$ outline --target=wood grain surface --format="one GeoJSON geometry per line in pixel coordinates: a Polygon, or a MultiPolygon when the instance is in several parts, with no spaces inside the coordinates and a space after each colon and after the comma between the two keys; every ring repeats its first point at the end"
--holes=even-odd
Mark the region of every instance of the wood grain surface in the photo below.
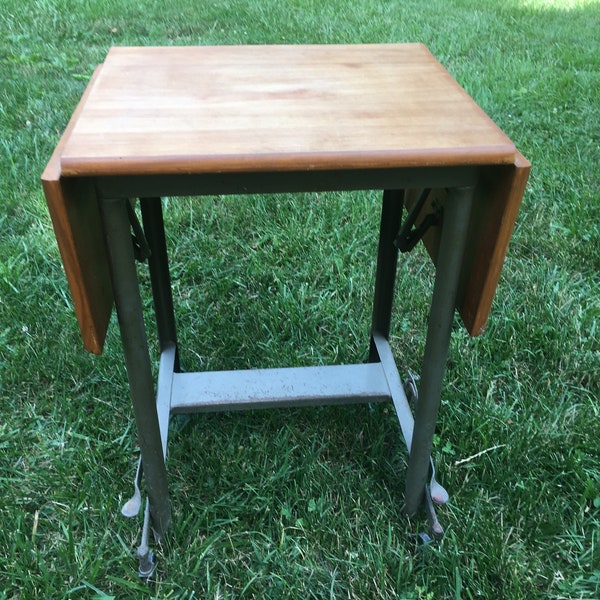
{"type": "Polygon", "coordinates": [[[63,175],[151,174],[371,168],[512,163],[515,146],[463,90],[422,44],[387,45],[111,48],[63,150],[61,162],[63,175]]]}

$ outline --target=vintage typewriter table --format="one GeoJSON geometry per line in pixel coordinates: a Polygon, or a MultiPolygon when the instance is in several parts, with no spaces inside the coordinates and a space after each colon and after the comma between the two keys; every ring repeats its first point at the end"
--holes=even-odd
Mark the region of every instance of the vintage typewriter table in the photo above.
{"type": "Polygon", "coordinates": [[[159,539],[168,529],[171,519],[165,460],[169,415],[176,412],[392,400],[409,451],[404,510],[413,515],[423,503],[428,507],[434,533],[441,533],[430,499],[445,500],[445,490],[431,479],[431,452],[454,311],[457,307],[470,334],[477,335],[484,329],[528,174],[530,164],[422,44],[417,44],[372,45],[113,48],[95,72],[42,177],[44,189],[86,350],[102,352],[112,306],[116,305],[141,452],[134,497],[122,510],[135,515],[142,501],[137,490],[143,473],[148,499],[140,555],[142,576],[153,569],[147,544],[150,526],[159,539]],[[179,368],[175,322],[160,197],[368,189],[383,190],[369,363],[364,364],[223,372],[186,373],[179,368]],[[407,397],[416,393],[414,382],[401,382],[388,342],[398,250],[408,250],[422,238],[437,268],[414,419],[407,397]],[[161,355],[158,380],[155,391],[135,262],[140,253],[148,255],[161,355]],[[137,221],[134,198],[139,199],[143,226],[137,221]]]}

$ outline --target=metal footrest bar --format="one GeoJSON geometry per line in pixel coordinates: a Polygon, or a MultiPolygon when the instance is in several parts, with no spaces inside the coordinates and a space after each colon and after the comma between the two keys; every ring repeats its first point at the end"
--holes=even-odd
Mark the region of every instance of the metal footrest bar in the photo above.
{"type": "Polygon", "coordinates": [[[369,364],[266,369],[191,373],[174,373],[170,412],[206,412],[281,407],[292,407],[389,401],[391,397],[381,365],[376,363],[369,364]]]}
{"type": "MultiPolygon", "coordinates": [[[[380,361],[363,364],[185,373],[176,371],[177,349],[175,343],[167,344],[161,354],[157,387],[156,403],[163,455],[166,459],[170,415],[178,413],[195,413],[281,407],[295,407],[393,401],[406,446],[410,453],[414,424],[414,417],[388,341],[380,334],[374,331],[372,339],[380,361]]],[[[142,539],[138,552],[140,563],[140,577],[147,579],[155,569],[154,558],[148,547],[150,523],[148,502],[145,511],[142,539]]],[[[435,481],[433,468],[431,484],[426,487],[426,505],[432,533],[436,538],[444,534],[436,516],[430,487],[436,485],[444,491],[435,481]]],[[[142,471],[138,465],[134,484],[135,494],[124,508],[126,516],[134,516],[133,503],[138,510],[141,504],[140,482],[142,471]]]]}
{"type": "MultiPolygon", "coordinates": [[[[412,377],[408,398],[405,385],[400,378],[388,340],[375,331],[372,337],[380,361],[363,364],[187,373],[175,372],[177,353],[175,344],[168,344],[161,354],[157,391],[157,408],[163,453],[166,458],[170,414],[210,412],[282,407],[293,407],[393,401],[407,449],[410,454],[414,424],[414,417],[409,402],[417,403],[418,393],[412,377]]],[[[438,505],[448,502],[448,492],[435,480],[435,466],[429,456],[431,478],[427,487],[429,498],[438,505]]],[[[139,469],[135,480],[139,484],[139,469]]]]}

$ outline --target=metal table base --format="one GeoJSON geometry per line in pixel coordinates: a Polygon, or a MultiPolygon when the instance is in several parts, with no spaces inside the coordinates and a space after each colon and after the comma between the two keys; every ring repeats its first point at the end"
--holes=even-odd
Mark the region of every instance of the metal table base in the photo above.
{"type": "Polygon", "coordinates": [[[161,202],[160,198],[141,198],[143,236],[147,244],[149,266],[161,354],[156,396],[137,276],[135,249],[131,242],[131,205],[128,199],[105,199],[100,202],[117,311],[139,440],[141,462],[136,475],[136,494],[123,510],[131,517],[141,506],[140,484],[143,472],[147,496],[144,530],[140,547],[140,575],[147,578],[152,572],[152,557],[149,547],[149,529],[159,542],[172,524],[165,462],[170,414],[176,413],[388,401],[393,402],[409,454],[405,494],[405,514],[414,515],[422,505],[427,508],[432,531],[436,535],[443,533],[435,514],[427,481],[431,474],[431,451],[443,380],[473,194],[473,187],[459,187],[449,191],[443,213],[443,225],[418,396],[414,415],[388,341],[390,329],[398,252],[395,242],[402,220],[404,192],[400,190],[385,191],[383,195],[369,362],[365,364],[218,372],[183,373],[180,369],[161,202]]]}

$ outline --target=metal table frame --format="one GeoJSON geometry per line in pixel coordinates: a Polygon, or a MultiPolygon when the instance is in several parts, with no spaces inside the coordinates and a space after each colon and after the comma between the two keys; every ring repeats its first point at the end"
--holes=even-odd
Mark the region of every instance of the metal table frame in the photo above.
{"type": "MultiPolygon", "coordinates": [[[[444,533],[436,517],[427,483],[430,472],[432,443],[439,405],[474,189],[479,172],[473,166],[449,169],[405,169],[394,172],[368,173],[362,182],[356,172],[300,174],[264,174],[259,178],[238,175],[219,182],[212,176],[192,176],[185,178],[111,177],[99,178],[96,184],[105,233],[116,307],[139,439],[141,463],[136,474],[136,490],[144,474],[148,499],[140,548],[140,576],[149,576],[154,566],[148,544],[150,527],[159,541],[170,527],[171,515],[165,462],[169,416],[175,413],[388,401],[393,401],[409,454],[405,493],[405,513],[412,516],[425,503],[434,536],[444,533]],[[214,372],[183,373],[179,366],[174,310],[160,197],[148,195],[149,190],[161,190],[161,195],[227,193],[379,188],[392,184],[383,194],[369,360],[367,364],[214,372]],[[450,188],[443,210],[443,225],[415,415],[412,410],[388,342],[390,331],[398,251],[396,240],[402,224],[405,189],[416,185],[450,188]],[[134,233],[145,238],[161,354],[156,396],[142,308],[132,236],[132,207],[129,197],[140,197],[143,229],[134,226],[134,233]]],[[[136,513],[140,503],[138,495],[125,513],[136,513]]]]}

